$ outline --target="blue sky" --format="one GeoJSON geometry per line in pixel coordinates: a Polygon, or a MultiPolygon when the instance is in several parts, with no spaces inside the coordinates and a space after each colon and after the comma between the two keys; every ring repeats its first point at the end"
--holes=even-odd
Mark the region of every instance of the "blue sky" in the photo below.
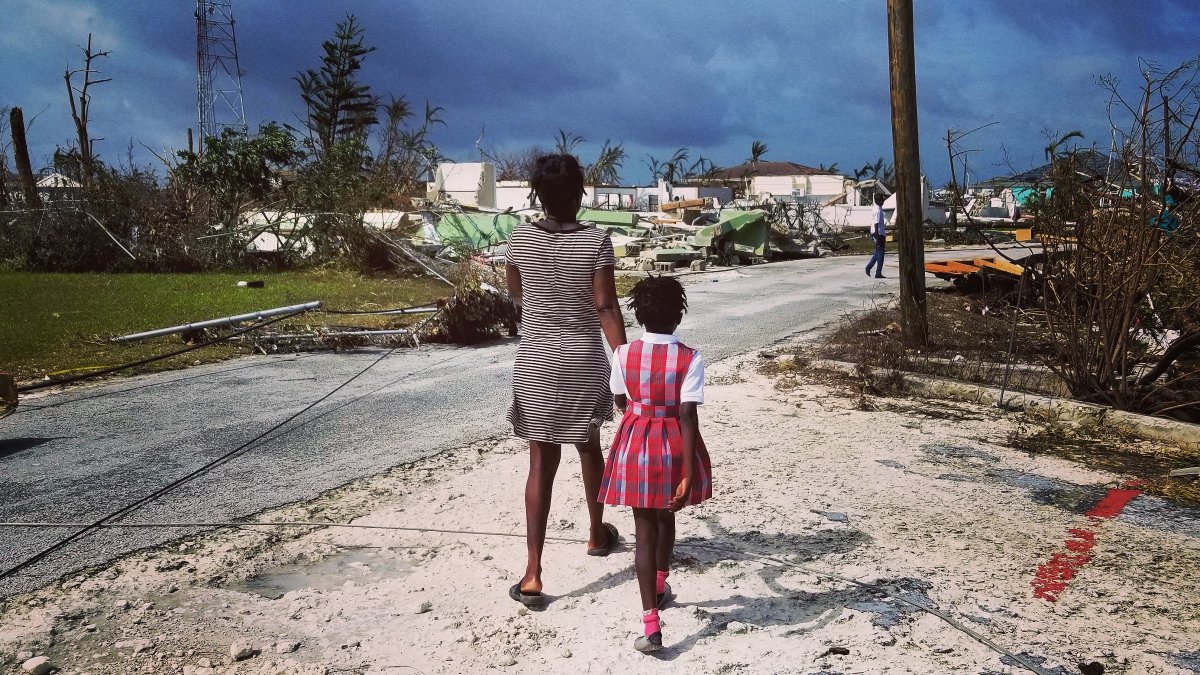
{"type": "MultiPolygon", "coordinates": [[[[756,138],[769,144],[767,159],[852,168],[891,154],[885,0],[699,0],[471,2],[460,0],[234,0],[247,114],[252,126],[271,119],[294,123],[301,106],[292,75],[318,64],[321,43],[348,12],[358,15],[376,52],[369,56],[361,78],[379,95],[395,94],[445,107],[446,127],[438,127],[433,139],[449,158],[476,160],[475,141],[486,126],[484,146],[504,152],[538,144],[550,148],[560,127],[589,140],[578,149],[583,160],[592,160],[605,138],[624,143],[630,154],[622,174],[627,181],[646,179],[645,156],[665,157],[681,145],[726,167],[745,161],[756,138]]],[[[948,128],[964,130],[995,122],[970,138],[972,178],[1003,174],[1041,164],[1046,131],[1079,129],[1105,149],[1109,143],[1106,93],[1095,83],[1098,75],[1115,74],[1128,88],[1137,87],[1139,58],[1170,66],[1200,56],[1194,30],[1200,23],[1200,4],[1192,0],[973,0],[915,0],[918,92],[924,170],[939,184],[949,177],[942,140],[948,128]]],[[[141,143],[159,152],[186,145],[186,128],[195,126],[194,3],[189,0],[3,0],[4,21],[0,23],[0,106],[20,105],[32,123],[30,142],[35,166],[45,165],[56,144],[69,145],[73,136],[62,75],[67,64],[77,65],[88,33],[112,56],[101,65],[112,82],[95,88],[92,130],[101,157],[111,163],[124,161],[131,138],[137,163],[154,162],[141,143]]]]}

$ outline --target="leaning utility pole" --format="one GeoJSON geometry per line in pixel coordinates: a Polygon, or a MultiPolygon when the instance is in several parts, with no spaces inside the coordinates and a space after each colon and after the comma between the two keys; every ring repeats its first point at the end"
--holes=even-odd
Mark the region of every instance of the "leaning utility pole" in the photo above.
{"type": "Polygon", "coordinates": [[[25,203],[25,209],[38,209],[41,205],[31,165],[26,137],[26,131],[22,109],[14,106],[10,111],[10,131],[12,135],[14,159],[19,180],[21,184],[25,203]]]}
{"type": "Polygon", "coordinates": [[[900,303],[903,341],[909,347],[920,348],[926,346],[928,337],[923,251],[923,225],[922,192],[917,113],[913,23],[913,0],[887,0],[893,147],[896,183],[900,284],[900,303]]]}

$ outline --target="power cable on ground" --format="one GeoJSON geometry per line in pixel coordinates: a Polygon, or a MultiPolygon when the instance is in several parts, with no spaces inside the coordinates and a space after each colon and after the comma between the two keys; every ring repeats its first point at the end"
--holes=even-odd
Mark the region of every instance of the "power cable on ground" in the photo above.
{"type": "Polygon", "coordinates": [[[233,367],[194,373],[171,379],[145,383],[119,389],[94,393],[41,404],[22,403],[20,408],[13,411],[13,416],[25,413],[51,409],[72,404],[106,397],[132,393],[137,391],[184,382],[195,379],[256,368],[283,362],[294,361],[308,356],[303,354],[292,354],[285,358],[238,365],[233,367]]]}
{"type": "Polygon", "coordinates": [[[5,579],[33,565],[111,521],[121,518],[228,461],[257,442],[310,410],[359,378],[388,356],[398,349],[394,347],[381,355],[370,364],[351,377],[300,410],[242,444],[193,471],[144,497],[81,528],[64,539],[0,573],[0,579],[5,579]]]}

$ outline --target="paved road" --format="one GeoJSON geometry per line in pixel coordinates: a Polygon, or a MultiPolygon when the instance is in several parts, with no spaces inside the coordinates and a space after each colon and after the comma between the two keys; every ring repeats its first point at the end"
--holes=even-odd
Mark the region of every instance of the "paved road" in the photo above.
{"type": "MultiPolygon", "coordinates": [[[[135,501],[246,442],[304,408],[376,360],[382,351],[366,350],[350,353],[256,357],[27,399],[17,413],[0,422],[0,521],[91,522],[135,501]]],[[[331,488],[443,450],[504,433],[503,414],[508,403],[509,377],[516,342],[507,340],[475,348],[432,347],[394,352],[357,380],[221,466],[130,515],[132,522],[193,522],[233,520],[293,501],[310,499],[331,488]]],[[[862,276],[863,256],[787,262],[716,274],[687,277],[691,310],[679,332],[686,341],[701,348],[710,362],[751,351],[837,320],[846,312],[884,301],[897,290],[895,258],[889,255],[888,280],[878,281],[862,276]]],[[[0,597],[42,586],[62,574],[187,534],[186,530],[100,530],[18,575],[0,582],[0,597]]],[[[64,537],[70,530],[0,529],[0,571],[64,537]]]]}

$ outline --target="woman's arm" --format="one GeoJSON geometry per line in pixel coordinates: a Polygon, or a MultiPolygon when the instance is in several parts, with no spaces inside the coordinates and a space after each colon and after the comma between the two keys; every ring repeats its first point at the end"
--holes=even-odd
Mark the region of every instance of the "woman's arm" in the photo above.
{"type": "Polygon", "coordinates": [[[505,266],[505,278],[508,294],[516,309],[518,321],[521,319],[522,298],[522,283],[520,271],[518,267],[510,261],[505,266]]]}
{"type": "Polygon", "coordinates": [[[594,301],[603,333],[612,350],[627,342],[625,328],[615,287],[614,267],[605,266],[596,269],[593,274],[594,301]]]}

